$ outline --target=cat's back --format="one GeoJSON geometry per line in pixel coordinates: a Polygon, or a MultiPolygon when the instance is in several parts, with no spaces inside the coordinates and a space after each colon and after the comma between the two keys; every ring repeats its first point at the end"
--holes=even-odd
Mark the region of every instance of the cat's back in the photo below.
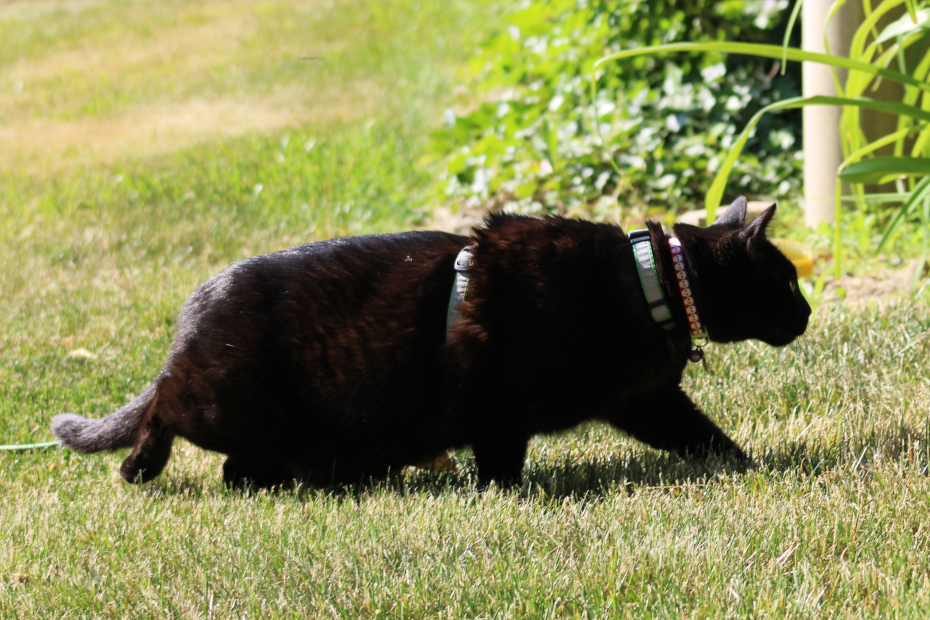
{"type": "Polygon", "coordinates": [[[433,231],[415,231],[402,233],[354,236],[312,242],[277,252],[250,258],[237,262],[201,285],[188,301],[182,312],[182,320],[192,321],[217,312],[259,312],[275,305],[296,303],[317,305],[323,302],[339,305],[352,305],[383,291],[427,279],[447,262],[450,270],[455,256],[469,241],[468,237],[433,231]]]}
{"type": "Polygon", "coordinates": [[[418,263],[406,267],[427,266],[433,259],[445,257],[451,250],[456,252],[469,242],[469,238],[437,231],[416,231],[400,233],[365,235],[336,238],[308,243],[273,253],[254,257],[235,263],[203,286],[211,290],[230,281],[253,279],[256,285],[275,283],[293,279],[342,280],[368,277],[413,262],[418,263]]]}

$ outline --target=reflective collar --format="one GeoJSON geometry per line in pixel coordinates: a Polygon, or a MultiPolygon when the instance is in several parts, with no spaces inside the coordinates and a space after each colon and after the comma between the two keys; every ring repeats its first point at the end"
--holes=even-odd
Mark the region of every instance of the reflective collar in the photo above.
{"type": "Polygon", "coordinates": [[[465,298],[470,278],[470,270],[473,260],[474,245],[470,245],[463,248],[457,256],[454,267],[456,272],[454,284],[450,298],[447,314],[447,326],[446,341],[450,340],[451,330],[461,319],[461,305],[465,298]]]}
{"type": "Polygon", "coordinates": [[[638,274],[641,282],[650,311],[655,322],[668,331],[674,329],[675,323],[672,313],[665,299],[662,287],[658,277],[655,260],[652,248],[650,235],[648,229],[640,229],[629,232],[628,237],[633,246],[638,274]]]}

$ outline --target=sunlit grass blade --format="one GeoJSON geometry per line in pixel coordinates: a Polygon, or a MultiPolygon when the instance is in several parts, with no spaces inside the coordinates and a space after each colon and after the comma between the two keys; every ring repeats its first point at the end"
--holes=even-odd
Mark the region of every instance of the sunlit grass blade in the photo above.
{"type": "Polygon", "coordinates": [[[911,150],[912,156],[920,156],[925,155],[925,150],[928,144],[930,144],[930,126],[924,126],[924,128],[918,136],[911,150]]]}
{"type": "Polygon", "coordinates": [[[904,114],[921,120],[930,121],[930,113],[914,106],[904,104],[875,101],[867,98],[852,98],[813,96],[794,98],[774,103],[764,107],[754,115],[738,138],[714,179],[705,196],[705,204],[709,222],[715,215],[716,209],[720,204],[729,175],[757,123],[765,113],[802,107],[806,105],[827,105],[856,106],[900,115],[904,114]]]}
{"type": "Polygon", "coordinates": [[[914,13],[913,18],[909,15],[905,15],[891,24],[890,23],[870,45],[874,46],[880,45],[885,42],[903,36],[908,36],[917,33],[926,28],[926,23],[930,18],[930,9],[922,9],[914,13]]]}
{"type": "MultiPolygon", "coordinates": [[[[919,132],[928,125],[923,123],[923,125],[909,126],[865,145],[849,155],[840,165],[837,172],[839,174],[849,165],[858,161],[863,157],[889,144],[899,145],[909,135],[919,132]]],[[[859,191],[858,196],[858,201],[861,206],[866,206],[863,193],[859,191]]]]}
{"type": "MultiPolygon", "coordinates": [[[[828,28],[830,23],[834,18],[838,12],[846,2],[846,0],[834,0],[827,14],[822,27],[823,44],[823,48],[827,54],[832,56],[833,54],[830,48],[830,43],[828,35],[828,28]]],[[[835,66],[832,66],[831,71],[834,84],[835,93],[839,96],[846,96],[847,94],[844,89],[844,85],[840,78],[835,66]]],[[[853,52],[852,47],[847,58],[854,59],[858,58],[853,52]]]]}
{"type": "Polygon", "coordinates": [[[930,253],[930,198],[925,198],[922,202],[921,208],[917,210],[923,232],[922,252],[912,275],[912,285],[916,285],[922,276],[930,253]]]}
{"type": "Polygon", "coordinates": [[[790,37],[803,4],[803,0],[796,0],[785,31],[782,48],[783,52],[781,60],[781,67],[780,69],[781,75],[785,75],[787,62],[787,51],[789,48],[789,43],[790,37]]]}
{"type": "Polygon", "coordinates": [[[781,46],[761,44],[730,42],[713,42],[711,43],[676,43],[625,50],[599,58],[594,65],[595,69],[605,63],[643,55],[656,55],[680,52],[709,52],[742,54],[779,59],[786,58],[793,61],[808,61],[880,76],[930,92],[930,84],[921,82],[909,75],[867,63],[842,57],[805,51],[794,48],[785,49],[781,46]]]}
{"type": "MultiPolygon", "coordinates": [[[[873,205],[891,203],[899,203],[907,200],[911,193],[907,192],[872,193],[864,195],[863,200],[868,204],[873,205]]],[[[859,202],[859,198],[851,196],[845,195],[840,197],[843,202],[859,202]]]]}
{"type": "Polygon", "coordinates": [[[930,177],[924,177],[911,192],[907,200],[895,213],[887,225],[877,246],[877,251],[881,251],[885,245],[897,230],[915,206],[926,198],[930,197],[930,177]]]}
{"type": "MultiPolygon", "coordinates": [[[[886,56],[890,57],[894,53],[886,50],[880,45],[866,45],[868,38],[878,38],[877,25],[887,12],[900,5],[900,0],[887,0],[869,12],[862,24],[858,27],[852,38],[848,57],[857,61],[872,64],[883,68],[887,66],[887,61],[882,61],[886,56]],[[882,55],[878,61],[873,61],[873,56],[877,53],[882,55]]],[[[851,72],[847,77],[844,87],[846,96],[861,96],[873,79],[872,74],[851,72]]],[[[876,84],[880,83],[880,79],[875,81],[876,84]]]]}
{"type": "Polygon", "coordinates": [[[848,183],[860,183],[864,184],[881,183],[899,176],[917,176],[930,174],[930,160],[922,158],[906,157],[879,157],[851,164],[839,174],[840,179],[848,183]]]}

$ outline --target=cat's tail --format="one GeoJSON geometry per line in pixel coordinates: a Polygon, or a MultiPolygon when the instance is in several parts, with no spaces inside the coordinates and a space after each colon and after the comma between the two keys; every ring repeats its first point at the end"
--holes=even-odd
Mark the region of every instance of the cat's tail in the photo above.
{"type": "Polygon", "coordinates": [[[138,397],[115,412],[103,418],[97,419],[89,419],[79,415],[68,413],[58,415],[53,418],[51,424],[51,431],[67,447],[82,453],[92,453],[104,450],[112,450],[134,446],[145,413],[156,395],[156,383],[151,383],[138,397]]]}

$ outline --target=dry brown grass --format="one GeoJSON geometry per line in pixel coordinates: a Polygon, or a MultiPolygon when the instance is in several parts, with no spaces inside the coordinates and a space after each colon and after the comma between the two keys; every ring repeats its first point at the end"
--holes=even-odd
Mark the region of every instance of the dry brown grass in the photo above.
{"type": "Polygon", "coordinates": [[[145,5],[55,0],[36,3],[10,2],[0,5],[0,38],[26,23],[36,32],[19,38],[0,69],[0,165],[35,172],[70,166],[106,165],[125,158],[158,155],[210,139],[236,136],[252,132],[269,133],[294,125],[339,123],[372,116],[383,96],[383,87],[370,77],[346,75],[332,66],[346,64],[345,48],[353,42],[332,32],[360,2],[198,2],[145,5]],[[54,37],[33,22],[51,19],[50,32],[62,31],[62,37],[54,37]]]}
{"type": "Polygon", "coordinates": [[[0,126],[0,142],[5,146],[0,152],[0,166],[16,166],[28,171],[48,170],[70,165],[91,166],[107,165],[127,157],[152,157],[176,151],[210,139],[229,138],[251,133],[272,133],[294,125],[342,123],[363,118],[375,112],[376,102],[370,90],[334,88],[310,104],[304,91],[292,89],[264,97],[248,98],[227,96],[211,99],[194,99],[180,102],[136,106],[127,111],[105,116],[69,120],[47,119],[29,119],[0,126]]]}

